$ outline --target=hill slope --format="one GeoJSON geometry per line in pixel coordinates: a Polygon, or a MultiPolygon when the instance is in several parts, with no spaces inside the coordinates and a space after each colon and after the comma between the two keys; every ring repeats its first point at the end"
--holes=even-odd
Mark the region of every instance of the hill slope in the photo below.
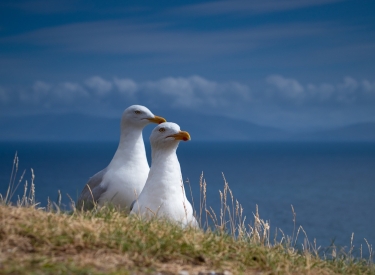
{"type": "MultiPolygon", "coordinates": [[[[120,118],[116,119],[90,116],[79,114],[66,114],[62,115],[37,115],[25,117],[6,117],[0,118],[0,140],[72,140],[87,140],[91,141],[106,140],[118,140],[120,129],[120,118]]],[[[194,140],[265,140],[271,140],[279,138],[284,138],[288,135],[280,130],[268,127],[261,126],[247,122],[223,117],[209,116],[202,116],[198,114],[193,114],[175,113],[166,117],[167,120],[178,123],[183,129],[189,132],[194,140]]],[[[144,136],[148,137],[154,126],[150,125],[145,129],[144,136]]]]}
{"type": "MultiPolygon", "coordinates": [[[[246,231],[242,238],[237,239],[225,233],[190,229],[183,230],[179,226],[163,221],[154,220],[150,222],[140,220],[133,216],[129,217],[106,207],[94,213],[83,213],[75,212],[68,214],[48,212],[34,207],[10,207],[0,203],[0,219],[1,223],[0,236],[0,274],[202,274],[314,274],[375,274],[372,263],[362,259],[356,260],[347,255],[343,256],[334,256],[334,260],[325,260],[314,254],[310,247],[300,253],[288,244],[273,243],[269,238],[268,231],[263,232],[259,223],[259,235],[246,231]]],[[[248,230],[244,224],[242,230],[248,230]]],[[[234,235],[241,234],[236,230],[234,235]]]]}
{"type": "MultiPolygon", "coordinates": [[[[176,112],[170,113],[154,112],[163,116],[169,121],[178,123],[182,129],[188,131],[191,135],[193,140],[230,141],[375,141],[375,123],[361,123],[328,130],[305,133],[294,133],[270,127],[259,125],[246,121],[224,117],[208,115],[203,115],[196,113],[176,112]]],[[[39,115],[16,117],[0,117],[0,140],[25,141],[118,141],[120,130],[120,118],[113,118],[97,117],[80,114],[62,114],[58,115],[39,115]]],[[[154,126],[149,124],[144,131],[144,136],[147,140],[154,126]]]]}
{"type": "Polygon", "coordinates": [[[336,141],[375,141],[375,123],[367,122],[369,123],[360,123],[346,126],[329,130],[322,131],[318,131],[313,133],[301,135],[299,137],[300,139],[309,140],[313,140],[336,141]]]}

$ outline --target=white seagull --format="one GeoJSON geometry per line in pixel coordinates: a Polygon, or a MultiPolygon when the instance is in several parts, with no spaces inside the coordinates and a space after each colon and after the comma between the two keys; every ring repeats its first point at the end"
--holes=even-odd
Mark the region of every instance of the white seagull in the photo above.
{"type": "Polygon", "coordinates": [[[109,203],[126,211],[130,212],[130,206],[141,192],[146,182],[149,170],[142,133],[143,128],[150,123],[161,123],[166,121],[163,117],[155,116],[148,108],[139,105],[134,105],[127,108],[122,115],[120,141],[116,153],[107,167],[99,172],[89,179],[82,191],[78,199],[77,204],[78,209],[91,210],[95,204],[100,206],[109,203]]]}
{"type": "Polygon", "coordinates": [[[193,214],[193,210],[191,204],[187,199],[183,184],[180,165],[176,153],[178,145],[181,140],[186,141],[191,139],[189,133],[184,131],[180,131],[180,127],[176,123],[166,122],[157,126],[152,132],[150,138],[152,153],[152,161],[150,171],[145,185],[141,193],[132,208],[131,213],[146,218],[159,217],[163,217],[179,223],[184,227],[188,226],[199,227],[198,223],[193,214]]]}

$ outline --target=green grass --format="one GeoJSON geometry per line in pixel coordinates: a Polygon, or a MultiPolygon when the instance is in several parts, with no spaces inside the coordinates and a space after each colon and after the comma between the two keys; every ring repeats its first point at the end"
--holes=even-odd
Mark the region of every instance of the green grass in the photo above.
{"type": "MultiPolygon", "coordinates": [[[[301,227],[294,231],[291,237],[281,233],[282,240],[277,241],[275,237],[271,237],[269,225],[260,218],[257,209],[251,222],[247,224],[242,216],[242,206],[235,201],[227,183],[220,195],[222,203],[220,213],[216,214],[205,205],[206,185],[202,177],[200,184],[202,193],[197,216],[210,218],[215,227],[210,228],[207,223],[202,224],[203,229],[183,228],[165,220],[156,219],[149,221],[140,220],[136,217],[127,215],[110,207],[104,207],[88,212],[80,212],[75,209],[70,213],[65,213],[59,210],[58,206],[51,204],[45,209],[39,208],[35,201],[35,192],[32,178],[30,190],[14,206],[10,202],[10,195],[0,197],[0,274],[177,274],[184,270],[192,274],[209,274],[209,270],[219,273],[229,272],[235,274],[375,274],[375,269],[372,259],[352,258],[352,245],[348,251],[339,251],[334,245],[324,254],[309,240],[301,227]],[[297,244],[298,234],[302,234],[306,238],[302,244],[297,244]]],[[[13,173],[9,186],[16,186],[13,173]]]]}
{"type": "Polygon", "coordinates": [[[2,205],[0,209],[0,274],[105,274],[148,273],[153,274],[157,272],[176,274],[183,269],[195,273],[213,270],[217,272],[229,271],[233,273],[256,274],[262,273],[267,274],[375,274],[373,263],[363,259],[356,259],[343,255],[327,260],[322,259],[317,255],[308,251],[299,252],[284,243],[276,243],[268,245],[252,236],[236,238],[227,233],[219,231],[188,229],[183,230],[179,226],[163,220],[142,221],[134,217],[129,217],[113,209],[103,208],[94,212],[84,213],[76,212],[69,214],[49,212],[33,207],[21,207],[2,205]]]}

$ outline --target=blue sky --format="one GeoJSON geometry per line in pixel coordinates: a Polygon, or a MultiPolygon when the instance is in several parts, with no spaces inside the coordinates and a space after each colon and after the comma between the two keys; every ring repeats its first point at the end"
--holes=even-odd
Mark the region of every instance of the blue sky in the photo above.
{"type": "Polygon", "coordinates": [[[307,0],[275,0],[171,1],[76,1],[38,0],[34,1],[0,1],[0,115],[5,117],[45,113],[79,113],[110,117],[118,117],[126,107],[132,104],[144,104],[151,109],[184,110],[191,112],[236,118],[264,125],[294,130],[336,127],[361,122],[375,122],[375,1],[307,0]]]}

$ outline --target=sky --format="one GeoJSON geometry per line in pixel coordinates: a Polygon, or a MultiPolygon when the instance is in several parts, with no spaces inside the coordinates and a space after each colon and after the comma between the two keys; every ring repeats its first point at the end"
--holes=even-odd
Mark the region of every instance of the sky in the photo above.
{"type": "Polygon", "coordinates": [[[261,125],[296,131],[333,128],[364,122],[375,122],[375,0],[267,0],[175,1],[63,1],[51,0],[17,1],[1,0],[0,5],[0,114],[3,118],[39,114],[54,114],[77,113],[107,117],[119,117],[125,108],[133,104],[141,104],[153,109],[176,110],[204,115],[213,115],[244,120],[261,125]]]}

